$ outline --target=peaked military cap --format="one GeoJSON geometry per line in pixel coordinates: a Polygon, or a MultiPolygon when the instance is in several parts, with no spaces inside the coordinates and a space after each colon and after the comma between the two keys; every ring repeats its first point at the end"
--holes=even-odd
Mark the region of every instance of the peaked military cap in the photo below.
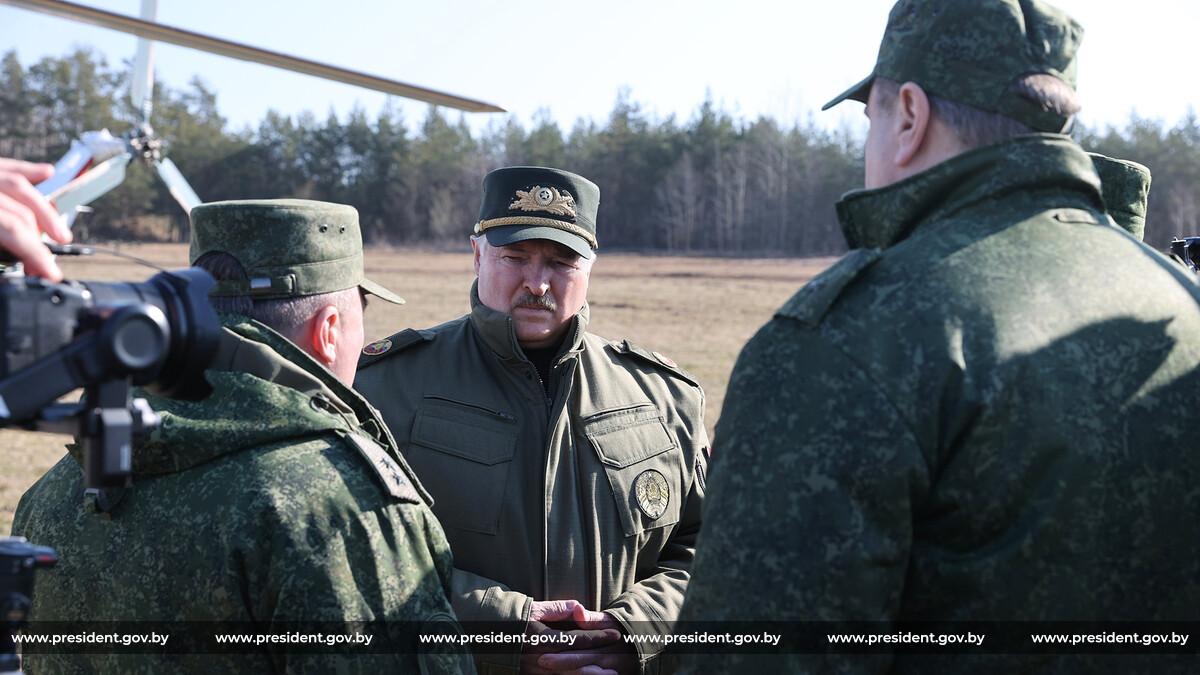
{"type": "Polygon", "coordinates": [[[1060,133],[1067,128],[1071,117],[1057,114],[1015,93],[1012,87],[1022,77],[1033,74],[1047,74],[1058,78],[1074,89],[1076,84],[1076,54],[1084,33],[1082,27],[1063,12],[1039,0],[901,0],[892,8],[872,74],[825,105],[823,111],[849,98],[866,103],[874,78],[881,77],[901,83],[913,81],[931,95],[1013,118],[1038,131],[1060,133]]]}
{"type": "Polygon", "coordinates": [[[248,279],[243,281],[219,281],[210,294],[214,296],[248,295],[255,299],[288,298],[340,291],[356,286],[389,302],[403,304],[401,297],[364,277],[362,241],[356,209],[348,205],[295,199],[212,202],[195,207],[191,212],[190,263],[209,252],[224,252],[236,258],[245,269],[248,279]]]}
{"type": "Polygon", "coordinates": [[[585,258],[592,258],[598,245],[595,226],[599,200],[599,189],[595,184],[579,175],[553,168],[539,167],[505,167],[485,175],[479,220],[474,230],[476,234],[485,234],[490,245],[502,246],[530,239],[547,239],[567,246],[585,258]]]}

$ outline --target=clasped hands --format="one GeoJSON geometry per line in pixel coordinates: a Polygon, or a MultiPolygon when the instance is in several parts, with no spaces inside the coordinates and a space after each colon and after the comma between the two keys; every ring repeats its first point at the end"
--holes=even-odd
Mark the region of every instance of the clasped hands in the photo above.
{"type": "Polygon", "coordinates": [[[575,600],[533,601],[526,632],[531,639],[522,656],[521,673],[531,675],[624,675],[639,672],[636,650],[622,639],[623,632],[619,623],[607,613],[588,609],[575,600]]]}

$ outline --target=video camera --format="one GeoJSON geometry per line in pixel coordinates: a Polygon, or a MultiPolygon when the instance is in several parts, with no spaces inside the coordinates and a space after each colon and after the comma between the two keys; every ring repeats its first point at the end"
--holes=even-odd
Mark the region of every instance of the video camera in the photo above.
{"type": "MultiPolygon", "coordinates": [[[[144,399],[130,397],[135,384],[168,398],[199,400],[211,392],[203,373],[215,357],[221,326],[207,296],[215,280],[200,268],[161,272],[144,283],[69,281],[58,283],[24,276],[19,266],[0,273],[0,428],[15,425],[37,430],[71,433],[83,444],[85,481],[89,490],[128,485],[132,474],[132,437],[158,426],[159,419],[144,399]],[[58,398],[82,386],[84,394],[78,403],[57,403],[58,398]]],[[[34,570],[55,565],[58,556],[53,549],[28,543],[20,537],[0,537],[0,673],[19,672],[19,659],[13,637],[25,624],[32,604],[34,570]]],[[[80,254],[89,252],[88,248],[52,247],[56,252],[80,254]]]]}
{"type": "MultiPolygon", "coordinates": [[[[158,418],[144,399],[131,399],[133,385],[167,397],[197,400],[211,393],[203,373],[216,354],[220,325],[207,297],[215,281],[200,268],[160,273],[143,283],[67,281],[59,284],[25,276],[17,266],[0,273],[0,427],[15,425],[37,430],[73,433],[83,445],[86,485],[90,489],[128,485],[132,472],[132,436],[158,426],[158,418]],[[84,394],[78,403],[56,403],[58,398],[82,386],[84,394]]],[[[20,664],[12,636],[23,627],[32,603],[34,569],[52,566],[58,558],[51,548],[33,545],[18,537],[0,539],[0,672],[17,672],[20,664]]]]}
{"type": "Polygon", "coordinates": [[[1195,272],[1200,272],[1200,236],[1196,237],[1174,238],[1171,243],[1170,250],[1171,256],[1175,258],[1195,272]]]}
{"type": "Polygon", "coordinates": [[[144,283],[71,282],[55,283],[25,276],[19,271],[6,271],[0,278],[0,427],[15,425],[37,430],[72,433],[83,443],[87,488],[126,486],[132,473],[132,435],[154,428],[159,421],[144,399],[130,399],[134,384],[166,397],[197,400],[211,393],[203,374],[216,353],[220,325],[207,297],[214,279],[202,269],[163,271],[144,283]],[[79,403],[55,403],[58,398],[82,386],[85,392],[79,403]]]}
{"type": "Polygon", "coordinates": [[[49,547],[33,545],[20,537],[0,538],[0,674],[20,673],[20,662],[16,652],[15,636],[26,624],[31,610],[34,585],[34,570],[41,568],[53,567],[58,561],[57,553],[49,547]]]}

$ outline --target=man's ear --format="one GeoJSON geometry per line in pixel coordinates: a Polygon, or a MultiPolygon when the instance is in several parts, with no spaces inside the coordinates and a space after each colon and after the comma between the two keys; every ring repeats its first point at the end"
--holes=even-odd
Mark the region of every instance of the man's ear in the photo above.
{"type": "Polygon", "coordinates": [[[906,81],[900,88],[896,99],[893,120],[895,125],[896,151],[894,161],[897,166],[904,167],[911,165],[920,154],[926,143],[931,119],[931,105],[928,96],[918,84],[906,81]]]}
{"type": "Polygon", "coordinates": [[[341,317],[336,307],[332,305],[326,305],[314,315],[309,324],[310,353],[320,362],[329,367],[337,361],[338,350],[341,346],[341,317]]]}
{"type": "Polygon", "coordinates": [[[471,237],[470,239],[473,251],[473,259],[474,271],[477,277],[478,276],[480,267],[480,258],[482,250],[482,247],[479,241],[478,237],[471,237]]]}

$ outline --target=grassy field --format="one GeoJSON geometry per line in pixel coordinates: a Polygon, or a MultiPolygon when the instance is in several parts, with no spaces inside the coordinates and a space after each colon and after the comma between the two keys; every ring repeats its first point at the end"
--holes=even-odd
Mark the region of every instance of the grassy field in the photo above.
{"type": "MultiPolygon", "coordinates": [[[[751,260],[618,254],[602,254],[596,263],[589,292],[592,332],[610,338],[625,338],[671,357],[703,383],[707,394],[707,422],[711,433],[721,406],[728,377],[740,347],[798,287],[831,263],[831,259],[751,260]]],[[[473,277],[470,253],[378,248],[367,251],[367,275],[404,296],[409,303],[401,308],[374,301],[367,310],[367,340],[382,337],[406,327],[427,327],[464,314],[468,309],[468,293],[473,277]]],[[[6,430],[0,432],[0,533],[8,532],[19,495],[62,456],[65,436],[6,430]]],[[[70,278],[92,280],[142,280],[154,271],[112,256],[99,255],[88,259],[63,260],[64,271],[70,278]]],[[[186,267],[186,245],[123,245],[121,251],[165,267],[186,267]]]]}

